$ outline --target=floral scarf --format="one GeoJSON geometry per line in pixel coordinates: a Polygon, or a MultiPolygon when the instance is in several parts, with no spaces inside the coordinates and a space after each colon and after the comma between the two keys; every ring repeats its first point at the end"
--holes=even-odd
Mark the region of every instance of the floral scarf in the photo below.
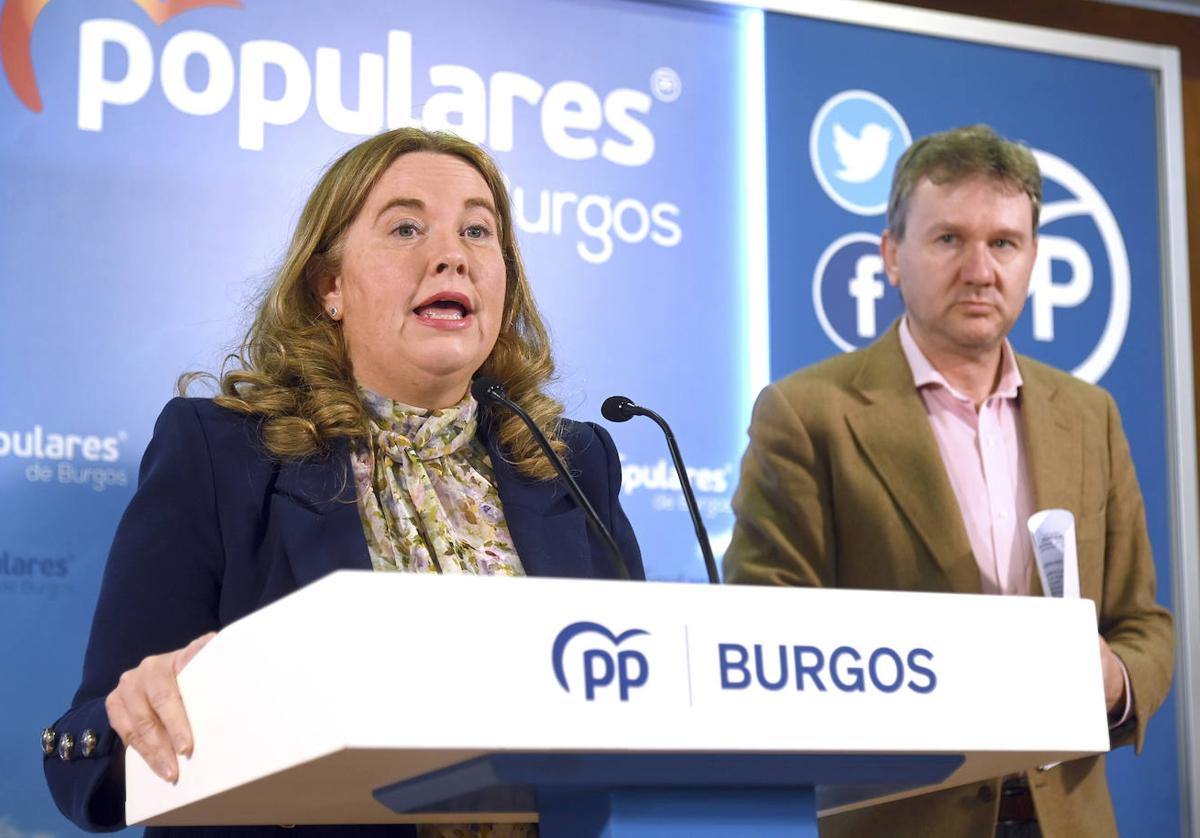
{"type": "Polygon", "coordinates": [[[369,413],[373,444],[351,446],[359,509],[374,570],[524,576],[502,509],[489,456],[476,436],[478,404],[470,394],[454,406],[435,410],[416,409],[360,388],[359,393],[369,413]]]}

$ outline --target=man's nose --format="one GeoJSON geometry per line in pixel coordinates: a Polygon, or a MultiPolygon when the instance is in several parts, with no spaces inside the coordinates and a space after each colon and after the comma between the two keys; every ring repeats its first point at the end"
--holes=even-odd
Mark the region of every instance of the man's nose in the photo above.
{"type": "Polygon", "coordinates": [[[964,253],[960,273],[962,280],[974,284],[990,284],[994,281],[995,275],[993,254],[988,242],[971,243],[964,253]]]}

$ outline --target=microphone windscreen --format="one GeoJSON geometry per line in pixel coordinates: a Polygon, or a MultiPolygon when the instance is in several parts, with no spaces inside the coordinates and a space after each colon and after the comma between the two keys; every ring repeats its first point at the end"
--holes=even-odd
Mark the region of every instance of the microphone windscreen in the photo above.
{"type": "Polygon", "coordinates": [[[478,376],[473,381],[470,389],[473,396],[477,402],[490,404],[497,399],[497,396],[504,396],[504,391],[501,385],[493,378],[489,376],[478,376]]]}
{"type": "Polygon", "coordinates": [[[607,420],[613,422],[624,422],[630,420],[635,414],[628,409],[634,405],[629,398],[617,394],[606,399],[602,405],[601,412],[603,417],[607,420]]]}

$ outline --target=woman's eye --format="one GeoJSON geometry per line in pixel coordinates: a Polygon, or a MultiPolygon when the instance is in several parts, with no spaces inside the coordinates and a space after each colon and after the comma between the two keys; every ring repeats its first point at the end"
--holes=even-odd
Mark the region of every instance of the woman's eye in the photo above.
{"type": "Polygon", "coordinates": [[[393,228],[393,234],[400,238],[414,238],[420,233],[419,228],[415,223],[409,222],[404,222],[393,228]]]}
{"type": "Polygon", "coordinates": [[[482,224],[474,224],[468,226],[464,229],[463,234],[466,238],[476,240],[484,240],[492,234],[490,228],[482,224]]]}

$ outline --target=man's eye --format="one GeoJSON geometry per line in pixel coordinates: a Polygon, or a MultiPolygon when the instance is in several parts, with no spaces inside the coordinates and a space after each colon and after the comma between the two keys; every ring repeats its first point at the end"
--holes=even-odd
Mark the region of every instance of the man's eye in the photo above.
{"type": "Polygon", "coordinates": [[[938,242],[946,244],[954,244],[958,239],[957,235],[952,233],[943,233],[938,238],[938,242]]]}
{"type": "Polygon", "coordinates": [[[994,248],[1003,249],[1014,247],[1014,243],[1010,240],[1006,239],[997,239],[992,242],[994,248]]]}
{"type": "Polygon", "coordinates": [[[488,226],[481,224],[475,224],[467,226],[462,233],[466,238],[476,240],[484,240],[491,236],[491,231],[488,226]]]}

